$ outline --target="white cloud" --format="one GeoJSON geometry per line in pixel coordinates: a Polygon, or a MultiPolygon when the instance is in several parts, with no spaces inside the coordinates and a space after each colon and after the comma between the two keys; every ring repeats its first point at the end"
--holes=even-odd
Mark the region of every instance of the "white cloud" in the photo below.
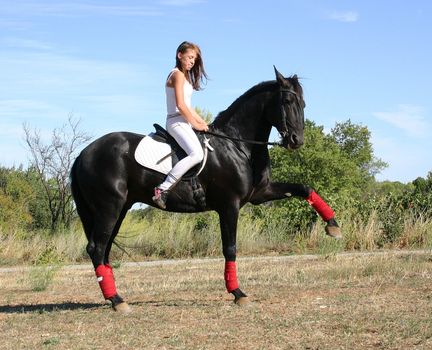
{"type": "Polygon", "coordinates": [[[101,15],[128,16],[161,16],[163,13],[155,7],[149,6],[143,6],[139,5],[135,6],[111,5],[105,5],[95,4],[59,2],[55,3],[42,2],[34,3],[29,2],[21,3],[2,4],[2,10],[3,14],[22,17],[32,16],[65,16],[69,17],[80,16],[88,16],[97,14],[101,15]]]}
{"type": "Polygon", "coordinates": [[[175,6],[181,6],[183,7],[197,4],[204,3],[206,2],[203,0],[161,0],[160,3],[164,5],[175,6]]]}
{"type": "Polygon", "coordinates": [[[46,102],[38,100],[32,99],[11,99],[7,100],[0,100],[0,118],[3,120],[7,120],[24,121],[30,119],[56,119],[65,115],[67,115],[67,111],[46,102]]]}
{"type": "MultiPolygon", "coordinates": [[[[164,108],[163,89],[148,77],[149,73],[144,65],[125,62],[117,62],[85,59],[68,55],[55,54],[48,51],[39,51],[35,53],[25,53],[17,51],[7,53],[0,57],[0,75],[3,79],[0,88],[0,127],[4,127],[6,123],[17,126],[16,130],[20,130],[23,122],[36,125],[42,129],[50,129],[58,120],[65,120],[70,113],[86,120],[87,125],[94,120],[95,125],[121,123],[122,128],[128,128],[127,124],[140,117],[163,115],[164,108]],[[101,118],[110,119],[109,123],[100,122],[101,118]],[[144,95],[145,88],[149,88],[151,93],[144,95]],[[159,102],[159,88],[161,97],[159,102]],[[163,112],[158,112],[159,107],[163,112]]],[[[7,143],[4,138],[0,138],[0,149],[7,143]]],[[[146,123],[146,117],[145,121],[139,120],[140,127],[146,123]]]]}
{"type": "Polygon", "coordinates": [[[14,37],[9,37],[5,38],[1,38],[0,43],[3,47],[7,47],[17,49],[39,50],[43,51],[48,50],[50,50],[54,48],[49,44],[45,42],[37,40],[30,39],[26,39],[14,37]]]}
{"type": "Polygon", "coordinates": [[[355,22],[357,21],[359,16],[357,12],[351,11],[334,11],[330,13],[329,12],[328,17],[329,19],[342,22],[355,22]]]}
{"type": "Polygon", "coordinates": [[[118,91],[122,89],[132,89],[137,86],[142,87],[146,79],[146,73],[143,66],[122,62],[114,62],[84,59],[65,55],[61,55],[43,51],[38,53],[30,53],[12,52],[0,57],[0,73],[2,80],[0,87],[0,97],[9,98],[5,96],[16,96],[44,94],[71,96],[69,94],[87,94],[101,89],[105,90],[118,91]]]}
{"type": "Polygon", "coordinates": [[[9,19],[0,17],[0,27],[1,29],[12,30],[23,30],[28,29],[29,25],[29,23],[25,21],[13,19],[9,19]]]}
{"type": "Polygon", "coordinates": [[[375,112],[371,114],[381,120],[393,126],[406,132],[408,135],[416,137],[424,137],[430,134],[431,125],[422,114],[424,113],[424,109],[420,106],[406,105],[399,105],[396,111],[388,112],[375,112]]]}

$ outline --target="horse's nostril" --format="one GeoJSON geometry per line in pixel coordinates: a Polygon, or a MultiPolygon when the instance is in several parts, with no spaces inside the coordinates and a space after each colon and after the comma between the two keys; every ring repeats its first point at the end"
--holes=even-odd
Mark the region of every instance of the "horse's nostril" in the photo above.
{"type": "Polygon", "coordinates": [[[295,145],[298,145],[299,146],[303,144],[303,140],[301,136],[300,138],[297,134],[293,133],[292,135],[291,133],[291,143],[295,145]]]}

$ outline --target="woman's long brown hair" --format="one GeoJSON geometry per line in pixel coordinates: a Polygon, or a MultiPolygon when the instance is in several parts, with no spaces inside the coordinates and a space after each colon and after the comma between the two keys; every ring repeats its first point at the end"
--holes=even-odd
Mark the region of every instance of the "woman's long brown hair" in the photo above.
{"type": "Polygon", "coordinates": [[[196,57],[194,66],[192,68],[189,73],[188,79],[193,87],[194,90],[202,90],[201,83],[203,83],[204,77],[207,81],[208,77],[205,71],[203,61],[201,55],[201,51],[198,45],[194,44],[190,42],[184,41],[179,46],[176,51],[176,68],[182,71],[181,63],[178,57],[178,52],[183,54],[189,49],[193,49],[196,53],[197,57],[196,57]]]}

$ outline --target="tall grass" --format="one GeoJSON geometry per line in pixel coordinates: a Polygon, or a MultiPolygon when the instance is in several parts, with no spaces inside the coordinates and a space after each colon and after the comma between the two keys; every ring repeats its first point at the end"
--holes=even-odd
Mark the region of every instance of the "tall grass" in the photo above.
{"type": "MultiPolygon", "coordinates": [[[[369,216],[360,215],[356,212],[347,210],[338,218],[345,238],[341,241],[336,241],[326,236],[324,232],[324,223],[319,220],[313,224],[295,231],[289,225],[289,221],[272,220],[272,208],[268,208],[258,218],[246,207],[242,212],[239,219],[237,237],[237,247],[240,255],[275,254],[303,254],[310,253],[327,255],[342,251],[349,251],[356,250],[367,251],[379,249],[408,248],[432,248],[432,220],[409,213],[402,219],[403,229],[390,240],[384,229],[384,225],[376,210],[372,210],[369,216]]],[[[151,215],[142,217],[130,215],[126,217],[117,241],[126,247],[133,255],[141,257],[167,258],[221,256],[221,246],[219,222],[216,213],[192,214],[171,214],[158,211],[152,211],[151,215]]]]}
{"type": "Polygon", "coordinates": [[[66,231],[53,234],[43,231],[29,232],[22,230],[7,232],[0,230],[0,265],[28,264],[33,265],[57,264],[83,261],[88,258],[85,249],[87,242],[85,236],[80,228],[77,224],[73,229],[66,231]]]}
{"type": "MultiPolygon", "coordinates": [[[[377,210],[371,210],[368,216],[349,209],[342,211],[337,218],[344,236],[343,241],[335,241],[324,234],[324,223],[319,220],[308,226],[293,228],[289,220],[275,220],[272,207],[264,208],[258,217],[248,206],[242,211],[238,222],[237,245],[239,255],[282,254],[304,254],[309,253],[329,255],[342,251],[402,248],[409,249],[413,248],[420,249],[432,248],[432,222],[431,218],[413,213],[408,213],[397,222],[400,227],[389,236],[386,224],[380,217],[377,210]]],[[[157,210],[133,211],[126,216],[116,241],[120,248],[113,246],[111,257],[112,261],[172,258],[222,256],[219,222],[217,213],[184,214],[168,213],[157,210]]],[[[87,242],[78,220],[74,227],[67,231],[57,233],[16,231],[10,232],[0,231],[0,265],[30,264],[35,265],[90,262],[85,249],[87,242]]]]}

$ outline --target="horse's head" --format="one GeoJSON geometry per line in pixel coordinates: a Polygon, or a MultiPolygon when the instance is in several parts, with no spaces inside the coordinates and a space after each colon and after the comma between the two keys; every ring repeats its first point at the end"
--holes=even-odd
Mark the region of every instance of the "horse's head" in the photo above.
{"type": "Polygon", "coordinates": [[[282,138],[282,145],[287,148],[294,149],[298,148],[304,143],[304,113],[305,103],[303,99],[303,91],[296,75],[285,79],[274,66],[278,86],[277,95],[277,110],[273,118],[272,124],[277,128],[282,138]]]}

